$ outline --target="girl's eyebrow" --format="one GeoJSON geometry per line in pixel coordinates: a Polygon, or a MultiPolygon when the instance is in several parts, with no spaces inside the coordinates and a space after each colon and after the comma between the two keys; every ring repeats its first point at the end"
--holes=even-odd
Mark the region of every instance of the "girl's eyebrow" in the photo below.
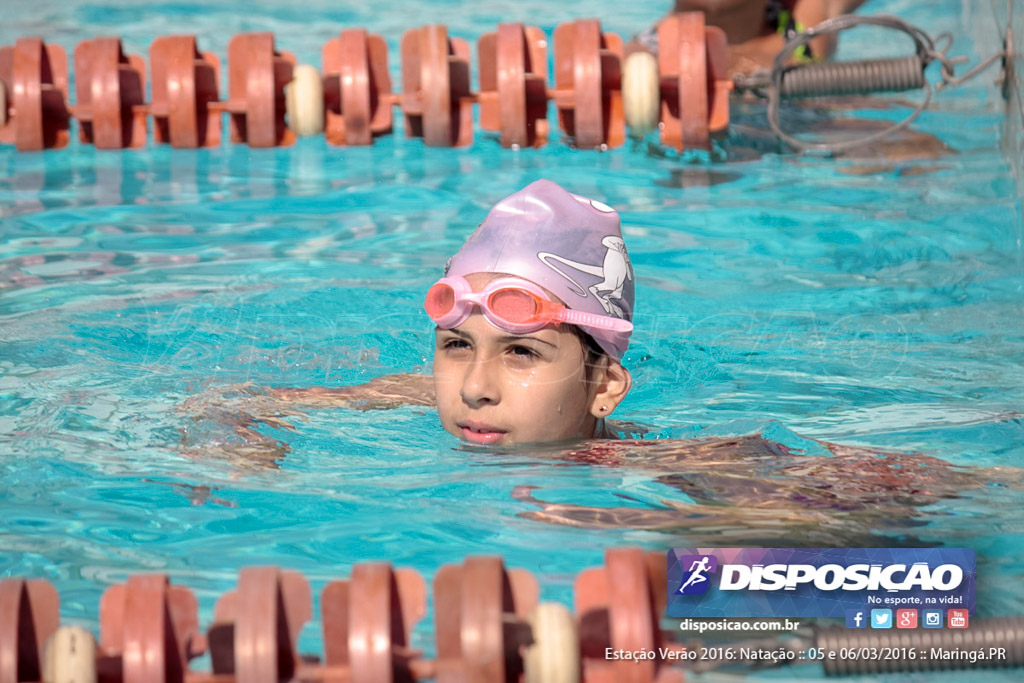
{"type": "Polygon", "coordinates": [[[443,329],[439,327],[435,327],[435,335],[446,333],[450,333],[458,336],[472,340],[472,336],[468,333],[452,328],[453,329],[443,329]]]}
{"type": "Polygon", "coordinates": [[[545,344],[557,349],[557,345],[553,343],[537,337],[525,335],[507,335],[500,338],[498,342],[505,343],[515,343],[525,341],[534,341],[545,344]]]}
{"type": "MultiPolygon", "coordinates": [[[[518,343],[524,341],[533,341],[541,343],[557,349],[559,345],[537,337],[526,335],[505,335],[496,340],[500,343],[518,343]]],[[[435,331],[435,335],[443,333],[450,333],[473,342],[473,336],[466,332],[456,329],[442,329],[436,326],[435,331]]]]}

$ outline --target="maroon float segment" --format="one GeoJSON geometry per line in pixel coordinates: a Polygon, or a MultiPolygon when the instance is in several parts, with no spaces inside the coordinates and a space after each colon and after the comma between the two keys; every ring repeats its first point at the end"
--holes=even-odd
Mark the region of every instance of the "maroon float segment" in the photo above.
{"type": "Polygon", "coordinates": [[[210,106],[218,101],[218,84],[220,80],[220,60],[211,52],[199,52],[194,36],[171,36],[157,38],[150,47],[150,58],[152,81],[152,102],[148,110],[155,120],[155,137],[157,142],[168,143],[177,148],[194,148],[220,145],[221,137],[221,110],[210,106]]]}
{"type": "Polygon", "coordinates": [[[51,584],[42,580],[5,579],[0,582],[0,683],[12,683],[41,680],[45,643],[59,627],[59,596],[51,584]]]}
{"type": "Polygon", "coordinates": [[[462,39],[449,37],[446,26],[434,25],[406,31],[401,42],[403,89],[401,104],[406,123],[406,134],[411,137],[422,137],[427,146],[466,146],[472,143],[472,105],[474,97],[470,89],[470,57],[468,43],[462,39]]]}
{"type": "Polygon", "coordinates": [[[40,38],[21,38],[12,46],[0,47],[0,80],[5,86],[8,102],[7,123],[0,128],[0,143],[14,144],[19,151],[36,151],[67,146],[70,138],[69,130],[67,54],[61,46],[44,43],[40,38]]]}
{"type": "Polygon", "coordinates": [[[546,143],[549,133],[547,118],[547,41],[540,28],[514,23],[500,24],[498,32],[485,34],[478,43],[480,91],[478,97],[480,108],[480,126],[485,130],[500,133],[502,146],[541,146],[546,143]]]}
{"type": "Polygon", "coordinates": [[[264,32],[238,35],[231,39],[228,49],[229,81],[229,96],[226,102],[218,104],[210,103],[211,109],[229,112],[230,123],[230,140],[261,148],[292,145],[297,136],[286,126],[284,88],[291,80],[296,60],[292,53],[275,50],[273,33],[264,32]]]}
{"type": "Polygon", "coordinates": [[[308,582],[299,572],[283,571],[275,567],[244,568],[240,574],[237,589],[222,596],[215,606],[215,623],[209,637],[211,657],[215,674],[233,674],[236,680],[248,683],[276,683],[281,680],[290,680],[299,669],[301,662],[297,647],[298,634],[311,615],[311,596],[308,582]]]}
{"type": "Polygon", "coordinates": [[[369,145],[375,136],[391,133],[393,126],[392,106],[398,99],[392,95],[386,43],[381,36],[368,33],[362,29],[341,31],[340,36],[330,40],[322,47],[323,76],[325,87],[325,134],[329,143],[335,145],[369,145]]]}
{"type": "Polygon", "coordinates": [[[412,628],[426,614],[426,586],[421,576],[413,570],[392,570],[391,566],[383,563],[355,564],[351,580],[332,582],[325,587],[321,597],[321,607],[326,663],[328,671],[348,671],[352,683],[399,683],[416,680],[414,662],[421,654],[410,649],[412,628]]]}
{"type": "Polygon", "coordinates": [[[653,659],[624,659],[608,661],[606,648],[631,652],[646,651],[678,647],[666,643],[658,624],[665,607],[664,588],[667,583],[667,569],[664,553],[646,553],[634,547],[607,550],[604,567],[585,570],[577,576],[574,586],[576,612],[580,627],[580,637],[583,660],[583,679],[589,683],[683,683],[683,673],[653,659]]]}
{"type": "Polygon", "coordinates": [[[76,105],[70,108],[72,115],[79,123],[79,140],[84,143],[90,143],[101,149],[141,148],[146,142],[148,113],[144,101],[146,89],[146,73],[145,60],[139,55],[124,55],[120,38],[104,37],[80,42],[73,53],[76,79],[76,105]]]}
{"type": "Polygon", "coordinates": [[[658,25],[658,63],[661,82],[661,139],[664,144],[679,149],[711,149],[711,134],[725,131],[729,123],[729,97],[734,84],[727,74],[726,37],[724,32],[716,27],[706,26],[703,13],[691,12],[672,15],[658,25]]]}
{"type": "Polygon", "coordinates": [[[105,661],[99,669],[108,671],[123,683],[183,683],[189,660],[204,653],[206,642],[199,629],[197,600],[188,589],[171,585],[166,575],[156,574],[130,577],[126,583],[110,587],[103,595],[100,605],[101,648],[105,661]]]}
{"type": "Polygon", "coordinates": [[[499,557],[470,557],[461,565],[447,565],[436,574],[434,585],[435,605],[444,605],[443,609],[435,609],[435,625],[438,659],[436,666],[436,683],[515,683],[522,674],[521,648],[529,643],[526,620],[538,602],[538,585],[532,574],[523,570],[506,570],[499,557]]]}
{"type": "Polygon", "coordinates": [[[619,147],[625,140],[625,124],[621,88],[621,63],[623,56],[622,38],[614,34],[602,32],[600,22],[595,19],[584,19],[559,25],[554,31],[555,51],[555,90],[552,95],[558,110],[560,126],[579,148],[619,147]]]}

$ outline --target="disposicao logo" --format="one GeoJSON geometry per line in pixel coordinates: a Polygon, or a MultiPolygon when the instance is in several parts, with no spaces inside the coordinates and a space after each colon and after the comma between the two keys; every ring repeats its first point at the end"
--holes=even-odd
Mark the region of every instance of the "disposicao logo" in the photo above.
{"type": "Polygon", "coordinates": [[[794,549],[688,548],[671,550],[668,554],[668,615],[675,617],[849,617],[857,610],[866,616],[876,610],[939,608],[959,608],[968,613],[973,611],[975,600],[975,555],[971,549],[953,548],[794,549]]]}
{"type": "Polygon", "coordinates": [[[717,558],[713,555],[691,555],[679,557],[679,563],[683,566],[688,568],[682,578],[677,594],[682,595],[694,595],[706,593],[711,584],[708,576],[717,570],[717,558]]]}

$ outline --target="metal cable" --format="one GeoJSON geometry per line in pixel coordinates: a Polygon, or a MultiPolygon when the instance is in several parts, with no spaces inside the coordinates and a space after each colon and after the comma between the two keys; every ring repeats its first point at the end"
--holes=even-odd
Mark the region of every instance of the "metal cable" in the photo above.
{"type": "Polygon", "coordinates": [[[842,15],[824,22],[792,38],[777,56],[774,62],[768,86],[768,122],[774,133],[794,149],[801,152],[812,151],[834,154],[876,141],[906,126],[919,116],[930,101],[932,89],[924,77],[924,71],[933,59],[945,57],[935,48],[935,42],[928,34],[896,17],[883,15],[879,16],[842,15]],[[807,143],[785,133],[779,125],[779,108],[781,98],[907,90],[924,88],[925,98],[909,116],[885,130],[855,140],[839,143],[807,143]],[[856,62],[790,66],[788,62],[797,49],[819,36],[836,33],[860,25],[873,25],[901,31],[909,35],[915,42],[916,54],[910,57],[856,62]]]}

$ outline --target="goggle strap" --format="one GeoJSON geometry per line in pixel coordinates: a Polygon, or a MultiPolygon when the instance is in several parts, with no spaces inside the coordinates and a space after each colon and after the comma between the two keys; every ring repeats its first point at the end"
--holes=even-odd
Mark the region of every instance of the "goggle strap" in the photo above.
{"type": "Polygon", "coordinates": [[[589,313],[571,309],[565,309],[564,322],[577,325],[603,330],[625,333],[633,331],[633,325],[630,321],[613,317],[589,313]]]}

